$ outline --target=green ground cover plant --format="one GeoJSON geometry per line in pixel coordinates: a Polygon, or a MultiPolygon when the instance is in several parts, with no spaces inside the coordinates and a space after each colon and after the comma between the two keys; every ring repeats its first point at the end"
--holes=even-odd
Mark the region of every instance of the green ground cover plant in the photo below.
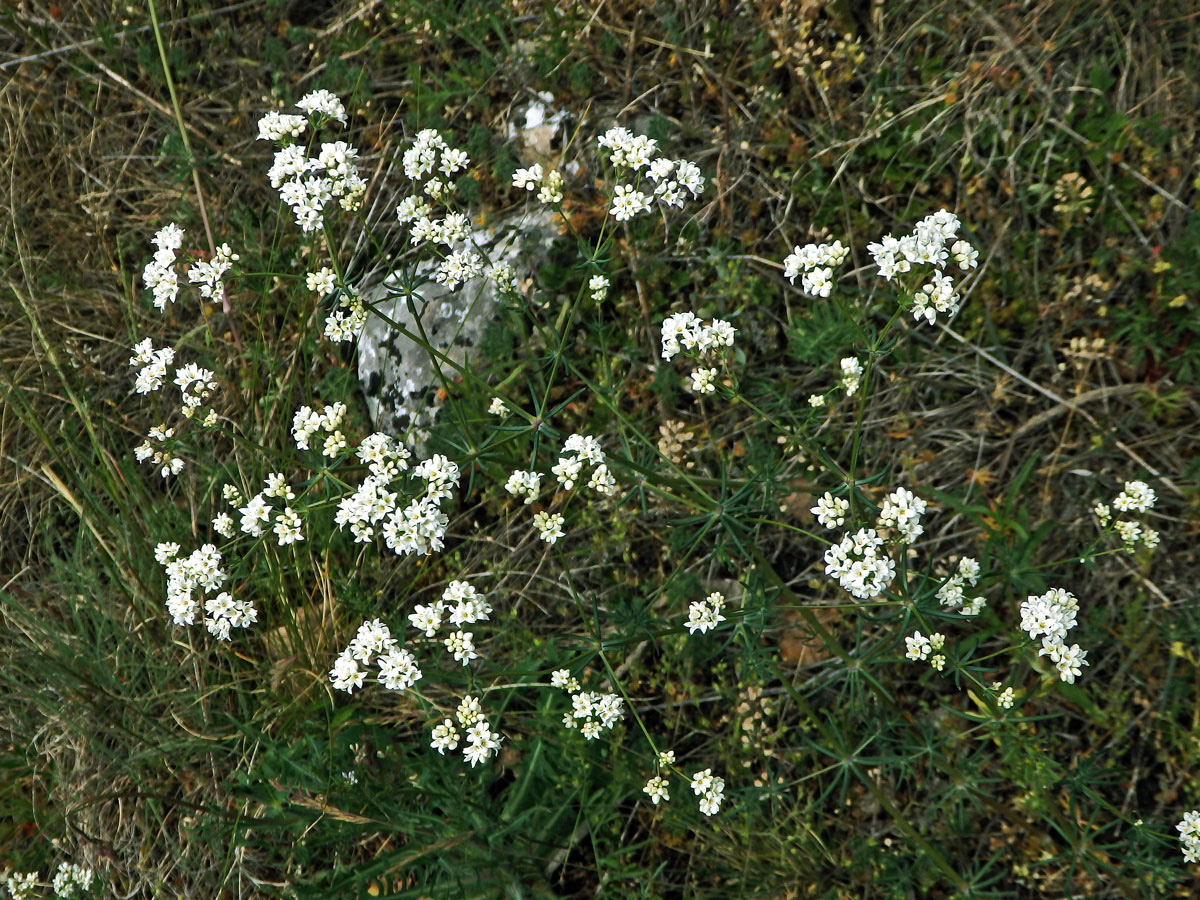
{"type": "Polygon", "coordinates": [[[12,897],[1191,897],[1200,845],[1197,726],[1195,284],[1197,263],[1196,20],[1185,6],[776,3],[241,3],[220,7],[23,4],[0,13],[5,177],[0,523],[3,530],[0,869],[12,897]],[[371,318],[421,350],[438,377],[427,398],[437,417],[390,433],[368,404],[356,370],[360,333],[371,318]],[[448,353],[419,323],[432,286],[465,293],[495,321],[465,360],[448,353]],[[545,254],[505,262],[478,238],[489,225],[546,215],[555,234],[545,254]],[[553,104],[562,122],[534,140],[519,135],[531,103],[553,104]]]}

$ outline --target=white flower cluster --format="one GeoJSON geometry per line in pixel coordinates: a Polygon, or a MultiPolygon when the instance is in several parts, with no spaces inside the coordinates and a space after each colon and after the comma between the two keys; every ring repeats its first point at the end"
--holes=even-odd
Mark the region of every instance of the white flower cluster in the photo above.
{"type": "Polygon", "coordinates": [[[327,90],[321,89],[309,93],[296,104],[310,119],[321,116],[338,121],[343,127],[347,124],[346,112],[342,103],[336,96],[327,90]]]}
{"type": "Polygon", "coordinates": [[[473,633],[463,631],[460,626],[488,620],[493,610],[486,594],[479,593],[473,585],[463,581],[452,581],[443,593],[441,599],[430,605],[417,605],[409,618],[411,624],[428,638],[434,638],[446,620],[460,628],[448,635],[442,642],[447,653],[464,666],[478,657],[473,641],[473,633]]]}
{"type": "Polygon", "coordinates": [[[174,383],[179,387],[183,404],[181,412],[187,418],[193,418],[196,411],[211,395],[217,388],[215,373],[194,363],[189,363],[176,370],[174,383]]]}
{"type": "Polygon", "coordinates": [[[456,189],[452,176],[465,169],[470,163],[468,155],[462,150],[450,147],[435,129],[425,129],[418,133],[412,145],[403,153],[403,168],[407,177],[417,183],[426,178],[420,192],[404,198],[395,209],[399,222],[410,225],[410,234],[414,243],[441,245],[451,251],[435,269],[435,280],[451,289],[482,275],[484,271],[484,260],[468,246],[457,246],[471,241],[471,225],[467,215],[457,212],[449,212],[440,220],[432,219],[432,202],[447,201],[456,189]]]}
{"type": "Polygon", "coordinates": [[[817,505],[809,510],[815,515],[819,524],[824,527],[830,529],[840,527],[844,524],[846,514],[849,509],[849,503],[846,498],[834,497],[831,493],[827,492],[817,501],[817,505]]]}
{"type": "Polygon", "coordinates": [[[179,558],[180,547],[176,542],[159,543],[155,548],[155,558],[165,569],[167,577],[167,609],[176,625],[193,625],[202,606],[193,593],[198,590],[203,597],[204,624],[209,632],[220,640],[229,641],[232,627],[247,628],[257,620],[257,611],[252,602],[233,598],[225,591],[217,593],[228,578],[222,567],[222,555],[213,544],[205,544],[185,558],[179,558]]]}
{"type": "Polygon", "coordinates": [[[893,532],[906,543],[912,543],[924,530],[919,520],[927,508],[927,502],[903,487],[899,487],[890,494],[886,496],[879,515],[876,527],[880,529],[886,528],[893,532]]]}
{"type": "Polygon", "coordinates": [[[583,476],[585,464],[593,467],[586,486],[604,496],[611,496],[615,491],[615,478],[606,465],[604,453],[598,440],[594,437],[577,433],[571,435],[566,441],[558,461],[551,470],[560,485],[567,491],[573,490],[577,481],[583,476]]]}
{"type": "Polygon", "coordinates": [[[504,486],[505,491],[517,497],[525,496],[524,503],[528,505],[534,502],[540,490],[541,475],[535,471],[516,470],[511,473],[504,486]]]}
{"type": "Polygon", "coordinates": [[[609,161],[619,170],[630,169],[639,174],[643,168],[656,186],[649,195],[638,188],[638,184],[617,185],[609,212],[620,223],[650,210],[650,200],[656,198],[667,206],[682,208],[689,193],[695,199],[704,191],[705,181],[698,167],[689,161],[657,157],[657,140],[634,134],[624,127],[614,126],[598,138],[598,146],[609,152],[609,161]]]}
{"type": "Polygon", "coordinates": [[[812,243],[794,247],[793,252],[784,260],[784,275],[794,284],[797,276],[802,275],[802,290],[807,294],[814,297],[829,297],[833,286],[833,267],[841,265],[849,255],[849,249],[836,240],[831,243],[817,245],[812,243]]]}
{"type": "Polygon", "coordinates": [[[1180,840],[1182,844],[1182,852],[1186,863],[1200,863],[1200,810],[1193,810],[1184,814],[1183,818],[1176,827],[1180,834],[1180,840]]]}
{"type": "Polygon", "coordinates": [[[467,282],[480,277],[484,272],[484,260],[479,254],[468,248],[458,248],[453,251],[443,260],[437,266],[434,273],[434,280],[452,290],[467,282]]]}
{"type": "Polygon", "coordinates": [[[612,693],[600,693],[582,690],[579,681],[570,675],[569,670],[561,669],[552,673],[551,684],[571,694],[572,710],[564,715],[563,725],[571,730],[578,727],[582,735],[588,740],[594,740],[606,729],[611,729],[623,716],[623,700],[619,695],[612,693]]]}
{"type": "Polygon", "coordinates": [[[543,171],[543,167],[539,163],[527,168],[516,169],[512,177],[512,184],[514,188],[529,191],[537,190],[537,197],[538,201],[548,205],[557,205],[563,201],[563,175],[557,170],[543,171]]]}
{"type": "Polygon", "coordinates": [[[143,269],[143,280],[147,288],[151,290],[154,296],[154,305],[163,311],[167,303],[175,301],[178,291],[178,276],[173,267],[177,252],[182,243],[184,231],[172,222],[158,231],[153,239],[157,249],[152,259],[143,269]]]}
{"type": "Polygon", "coordinates": [[[240,256],[232,251],[228,244],[222,244],[214,253],[211,261],[198,260],[187,271],[189,282],[199,285],[201,296],[206,299],[219,299],[223,296],[224,288],[221,280],[225,272],[231,267],[233,262],[240,260],[240,256]]]}
{"type": "Polygon", "coordinates": [[[712,775],[712,769],[706,769],[693,775],[690,784],[693,793],[699,797],[699,809],[701,813],[707,816],[715,815],[719,810],[724,798],[725,781],[722,777],[712,775]]]}
{"type": "MultiPolygon", "coordinates": [[[[1121,539],[1127,550],[1133,552],[1139,544],[1149,549],[1156,547],[1160,542],[1160,536],[1157,530],[1128,519],[1119,519],[1113,522],[1113,515],[1109,505],[1098,503],[1093,510],[1102,528],[1112,527],[1121,539]]],[[[1156,492],[1143,481],[1130,481],[1125,483],[1124,489],[1112,502],[1112,507],[1122,512],[1131,513],[1144,513],[1153,508],[1156,501],[1156,492]]]]}
{"type": "Polygon", "coordinates": [[[510,263],[501,261],[490,265],[486,270],[486,274],[495,284],[497,292],[502,295],[514,295],[517,291],[516,271],[510,263]]]}
{"type": "Polygon", "coordinates": [[[691,381],[690,388],[692,392],[699,395],[715,394],[718,374],[716,367],[699,367],[691,372],[691,381]]]}
{"type": "Polygon", "coordinates": [[[609,280],[606,276],[597,274],[592,276],[589,280],[588,285],[589,296],[592,301],[598,303],[602,302],[606,299],[610,284],[609,280]]]}
{"type": "MultiPolygon", "coordinates": [[[[240,531],[252,537],[260,537],[270,522],[274,512],[274,523],[272,528],[279,546],[287,546],[304,540],[301,516],[287,503],[296,496],[282,473],[272,473],[266,478],[264,490],[254,496],[244,507],[240,508],[240,531]],[[273,507],[268,499],[277,499],[280,503],[280,508],[273,507]]],[[[223,534],[227,523],[223,519],[218,532],[223,534]]]]}
{"type": "Polygon", "coordinates": [[[93,870],[74,863],[65,862],[60,864],[53,879],[52,888],[56,896],[62,898],[71,898],[78,892],[85,892],[89,890],[94,877],[93,870]]]}
{"type": "Polygon", "coordinates": [[[698,631],[703,634],[716,627],[720,622],[725,621],[725,617],[721,615],[725,601],[724,595],[719,592],[712,592],[702,601],[693,602],[689,604],[689,613],[686,625],[691,635],[698,631]]]}
{"type": "Polygon", "coordinates": [[[402,162],[405,175],[413,181],[418,181],[427,176],[434,174],[435,170],[448,178],[469,166],[469,157],[464,151],[450,147],[435,129],[424,129],[417,134],[412,145],[403,154],[402,162]]]}
{"type": "Polygon", "coordinates": [[[551,545],[555,544],[559,538],[563,537],[565,533],[563,529],[566,520],[560,513],[549,513],[545,511],[540,511],[533,514],[533,524],[539,535],[540,539],[551,545]]]}
{"type": "Polygon", "coordinates": [[[377,433],[364,438],[357,451],[360,459],[369,465],[370,473],[356,489],[339,501],[335,521],[340,529],[350,528],[356,543],[370,542],[375,536],[377,526],[387,546],[398,555],[425,554],[441,550],[449,519],[441,510],[440,504],[458,485],[459,467],[442,455],[435,455],[409,470],[409,451],[395,444],[388,435],[377,433]],[[398,502],[399,492],[389,489],[406,472],[410,477],[424,479],[425,487],[402,509],[398,502]]]}
{"type": "Polygon", "coordinates": [[[324,328],[324,336],[332,341],[341,342],[355,341],[361,333],[367,321],[367,309],[356,289],[347,286],[342,289],[338,305],[326,318],[324,328]]]}
{"type": "Polygon", "coordinates": [[[308,290],[324,296],[333,292],[337,285],[336,275],[333,270],[326,266],[314,272],[310,272],[306,276],[305,282],[308,290]]]}
{"type": "Polygon", "coordinates": [[[134,448],[135,458],[140,462],[150,460],[152,465],[158,469],[161,477],[165,478],[179,473],[184,467],[184,461],[180,458],[175,456],[165,446],[157,450],[152,441],[163,444],[175,435],[174,429],[163,424],[151,428],[145,441],[134,448]]]}
{"type": "Polygon", "coordinates": [[[827,549],[824,555],[826,574],[837,579],[843,588],[856,598],[864,600],[871,599],[883,593],[895,575],[895,563],[887,554],[881,551],[884,541],[874,529],[861,529],[853,535],[844,535],[841,541],[827,549]]]}
{"type": "Polygon", "coordinates": [[[840,360],[841,375],[840,380],[840,385],[845,390],[848,397],[854,395],[859,389],[861,385],[861,379],[864,372],[862,364],[855,357],[847,357],[840,360]]]}
{"type": "Polygon", "coordinates": [[[940,633],[933,633],[927,637],[922,635],[920,631],[915,631],[913,635],[905,638],[906,648],[906,658],[913,661],[929,660],[931,667],[938,671],[942,671],[946,661],[944,654],[940,653],[945,643],[945,636],[940,633]]]}
{"type": "Polygon", "coordinates": [[[10,875],[6,882],[6,887],[13,900],[31,900],[34,891],[38,883],[39,872],[34,872],[19,873],[15,872],[10,875]]]}
{"type": "Polygon", "coordinates": [[[652,802],[656,805],[661,801],[670,801],[668,779],[660,775],[656,775],[649,779],[643,790],[648,795],[652,802]]]}
{"type": "MultiPolygon", "coordinates": [[[[482,715],[478,699],[467,695],[459,705],[456,711],[456,718],[466,734],[466,745],[463,752],[465,758],[473,768],[478,763],[486,760],[495,754],[499,749],[501,737],[498,733],[493,732],[489,723],[482,715]]],[[[445,751],[457,748],[461,737],[453,720],[448,718],[433,728],[431,747],[444,755],[445,751]]]]}
{"type": "Polygon", "coordinates": [[[322,456],[334,457],[347,448],[347,441],[340,429],[346,412],[346,406],[339,401],[325,407],[318,414],[310,406],[303,406],[294,414],[292,434],[299,450],[310,450],[310,441],[319,431],[324,431],[326,436],[322,443],[322,456]]]}
{"type": "MultiPolygon", "coordinates": [[[[715,355],[720,349],[733,346],[736,329],[727,321],[716,319],[705,325],[694,313],[689,311],[671,315],[664,320],[661,327],[662,358],[666,360],[672,359],[676,354],[685,353],[690,356],[699,357],[715,355]]],[[[700,367],[691,374],[691,390],[700,395],[715,393],[718,373],[716,367],[700,367]]]]}
{"type": "Polygon", "coordinates": [[[308,122],[305,116],[287,114],[283,114],[276,111],[268,111],[258,122],[259,131],[257,140],[267,140],[278,143],[296,139],[306,130],[308,122]]]}
{"type": "Polygon", "coordinates": [[[1089,665],[1086,659],[1087,651],[1080,648],[1078,644],[1066,645],[1064,639],[1077,622],[1079,603],[1072,593],[1060,588],[1055,588],[1039,596],[1029,596],[1020,609],[1022,618],[1021,627],[1033,639],[1043,638],[1039,656],[1049,656],[1063,682],[1074,683],[1076,677],[1081,674],[1081,667],[1089,665]]]}
{"type": "MultiPolygon", "coordinates": [[[[301,145],[288,143],[304,130],[296,124],[297,117],[270,112],[259,122],[259,138],[286,144],[276,152],[268,174],[272,187],[280,191],[280,197],[293,211],[297,225],[307,234],[321,227],[325,206],[336,198],[343,209],[351,211],[360,208],[367,184],[358,172],[358,150],[343,141],[321,143],[316,157],[308,157],[301,145]]],[[[317,126],[334,119],[345,125],[346,117],[342,104],[328,91],[321,90],[309,94],[297,104],[317,126]]]]}
{"type": "MultiPolygon", "coordinates": [[[[576,433],[571,435],[564,444],[562,453],[551,471],[564,490],[571,491],[584,476],[586,466],[593,466],[587,481],[587,487],[604,496],[613,495],[616,487],[615,478],[606,465],[604,453],[598,440],[591,436],[576,433]]],[[[526,505],[533,503],[541,488],[541,474],[534,471],[517,470],[511,473],[504,486],[506,491],[516,497],[523,497],[526,505]]],[[[564,534],[565,519],[561,514],[538,510],[533,517],[533,523],[541,540],[554,545],[564,534]]]]}
{"type": "Polygon", "coordinates": [[[405,690],[421,679],[422,673],[412,653],[398,646],[387,625],[377,618],[361,624],[351,642],[339,655],[329,673],[331,684],[336,689],[351,693],[357,688],[361,688],[367,672],[365,668],[374,661],[379,670],[376,681],[389,690],[405,690]]]}
{"type": "Polygon", "coordinates": [[[131,367],[140,367],[135,383],[135,393],[144,394],[156,391],[161,387],[167,374],[167,368],[173,362],[175,355],[174,349],[168,347],[155,350],[149,337],[132,347],[133,355],[128,362],[131,367]]]}
{"type": "Polygon", "coordinates": [[[992,689],[998,693],[995,699],[998,706],[1002,709],[1007,710],[1012,708],[1015,703],[1015,692],[1011,685],[1002,689],[1002,682],[992,682],[992,689]]]}
{"type": "Polygon", "coordinates": [[[960,310],[959,297],[952,280],[942,271],[951,258],[964,273],[978,265],[978,253],[966,240],[954,240],[961,223],[956,216],[944,208],[926,217],[916,224],[912,233],[901,238],[889,234],[876,243],[869,244],[867,249],[872,255],[882,277],[890,281],[896,275],[910,272],[916,264],[934,267],[933,277],[915,294],[913,312],[916,319],[924,319],[931,324],[935,323],[938,312],[952,316],[960,310]]]}
{"type": "Polygon", "coordinates": [[[1113,500],[1113,506],[1120,511],[1131,511],[1143,513],[1153,508],[1156,501],[1156,493],[1143,481],[1130,481],[1125,483],[1124,490],[1113,500]]]}
{"type": "Polygon", "coordinates": [[[986,598],[979,596],[967,600],[965,590],[967,586],[973,587],[977,584],[980,573],[980,567],[977,560],[964,556],[959,561],[956,573],[951,576],[938,588],[936,595],[941,605],[949,609],[957,608],[962,616],[974,616],[979,614],[986,605],[986,598]]]}
{"type": "MultiPolygon", "coordinates": [[[[175,351],[170,348],[153,349],[151,339],[147,338],[133,347],[133,355],[129,361],[130,367],[140,367],[135,383],[135,391],[140,394],[153,393],[161,388],[168,373],[168,366],[174,361],[175,351]]],[[[213,371],[192,363],[176,369],[174,383],[181,389],[181,414],[189,419],[195,418],[201,406],[217,388],[213,371]]],[[[150,429],[146,440],[134,449],[135,458],[141,462],[150,461],[163,478],[179,473],[184,467],[184,461],[172,454],[165,444],[175,433],[175,429],[163,423],[150,429]]],[[[213,426],[217,420],[216,412],[210,409],[201,419],[203,426],[213,426]]]]}

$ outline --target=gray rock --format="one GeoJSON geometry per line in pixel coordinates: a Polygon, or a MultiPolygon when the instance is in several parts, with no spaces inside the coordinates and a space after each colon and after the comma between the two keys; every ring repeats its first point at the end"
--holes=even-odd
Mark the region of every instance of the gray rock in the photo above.
{"type": "MultiPolygon", "coordinates": [[[[380,316],[371,315],[358,342],[358,374],[373,421],[380,430],[405,439],[420,453],[440,408],[435,397],[444,380],[452,383],[458,376],[453,368],[433,357],[425,348],[397,330],[380,316]]],[[[400,281],[394,273],[364,295],[379,311],[414,335],[425,334],[431,346],[463,367],[478,359],[479,346],[489,325],[497,319],[500,300],[494,280],[485,276],[450,290],[432,280],[436,262],[418,263],[415,280],[430,279],[415,290],[412,305],[420,320],[420,328],[406,297],[396,294],[400,281]]],[[[553,213],[532,200],[529,211],[473,232],[474,247],[491,264],[510,263],[519,281],[540,264],[557,235],[553,213]]]]}

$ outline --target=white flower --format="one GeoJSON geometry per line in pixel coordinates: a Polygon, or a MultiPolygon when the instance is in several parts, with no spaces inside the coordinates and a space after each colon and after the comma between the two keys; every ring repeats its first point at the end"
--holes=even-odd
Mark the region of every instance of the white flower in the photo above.
{"type": "Polygon", "coordinates": [[[923,531],[923,527],[920,523],[920,517],[926,512],[927,502],[901,486],[886,497],[880,512],[877,527],[892,529],[907,543],[912,543],[923,531]]]}
{"type": "Polygon", "coordinates": [[[507,412],[507,407],[503,400],[499,397],[494,397],[491,401],[488,408],[488,413],[494,415],[503,415],[507,412]]]}
{"type": "Polygon", "coordinates": [[[361,669],[348,648],[338,656],[329,674],[332,686],[336,689],[352,693],[354,689],[362,687],[365,674],[365,670],[361,669]]]}
{"type": "Polygon", "coordinates": [[[339,121],[344,127],[347,123],[345,109],[340,100],[330,92],[322,89],[311,92],[303,97],[296,105],[312,119],[316,115],[321,115],[339,121]]]}
{"type": "Polygon", "coordinates": [[[63,898],[71,898],[79,891],[85,892],[89,890],[94,876],[93,870],[74,863],[65,862],[60,864],[52,882],[52,888],[56,896],[63,898]]]}
{"type": "Polygon", "coordinates": [[[224,274],[240,256],[232,252],[228,244],[223,244],[215,250],[212,260],[206,261],[197,261],[186,271],[190,282],[198,285],[202,297],[209,299],[220,297],[223,291],[221,279],[224,274]]]}
{"type": "Polygon", "coordinates": [[[552,472],[556,477],[557,481],[567,490],[572,490],[582,468],[584,462],[576,456],[564,456],[552,467],[552,472]]]}
{"type": "Polygon", "coordinates": [[[156,545],[154,551],[155,561],[164,566],[176,558],[180,551],[180,545],[175,542],[163,542],[156,545]]]}
{"type": "Polygon", "coordinates": [[[895,563],[891,558],[879,551],[884,542],[874,529],[861,529],[853,535],[846,534],[839,543],[827,549],[824,556],[826,574],[837,579],[844,589],[859,599],[871,599],[883,593],[895,574],[895,563]]]}
{"type": "Polygon", "coordinates": [[[457,748],[460,736],[452,720],[447,719],[433,728],[431,747],[444,755],[445,751],[457,748]]]}
{"type": "Polygon", "coordinates": [[[1143,481],[1130,481],[1125,484],[1124,489],[1114,500],[1112,505],[1117,509],[1123,511],[1145,512],[1153,508],[1156,501],[1156,493],[1143,481]]]}
{"type": "Polygon", "coordinates": [[[519,470],[512,472],[504,486],[506,491],[515,496],[525,496],[525,505],[531,504],[535,499],[540,489],[541,475],[533,471],[523,471],[519,470]]]}
{"type": "Polygon", "coordinates": [[[608,469],[605,464],[599,464],[594,470],[588,481],[588,487],[593,490],[602,495],[609,496],[615,493],[616,483],[615,478],[608,469]]]}
{"type": "Polygon", "coordinates": [[[518,168],[514,173],[512,177],[513,188],[531,191],[535,190],[540,185],[543,175],[543,170],[541,164],[535,164],[528,168],[518,168]]]}
{"type": "Polygon", "coordinates": [[[607,294],[610,283],[608,278],[603,275],[592,275],[588,283],[588,289],[591,299],[595,302],[600,302],[604,300],[607,294]]]}
{"type": "Polygon", "coordinates": [[[1186,863],[1193,863],[1200,862],[1200,810],[1193,810],[1184,814],[1183,819],[1175,826],[1179,832],[1182,845],[1182,852],[1186,863]]]}
{"type": "Polygon", "coordinates": [[[717,372],[716,368],[698,368],[691,373],[691,388],[692,392],[702,395],[715,393],[717,372]]]}
{"type": "Polygon", "coordinates": [[[802,290],[810,296],[828,298],[833,288],[832,269],[825,267],[819,267],[804,273],[802,279],[802,290]]]}
{"type": "Polygon", "coordinates": [[[844,523],[846,514],[849,508],[849,504],[847,498],[834,497],[831,493],[827,492],[817,501],[817,505],[810,510],[817,518],[820,525],[827,528],[841,527],[844,523]]]}
{"type": "Polygon", "coordinates": [[[258,494],[244,507],[239,510],[241,517],[240,530],[254,537],[261,536],[264,527],[270,518],[271,509],[262,494],[258,494]]]}
{"type": "Polygon", "coordinates": [[[277,111],[269,111],[259,120],[258,127],[259,131],[257,139],[281,142],[287,138],[297,138],[303,133],[307,126],[307,120],[302,116],[282,114],[277,111]]]}
{"type": "Polygon", "coordinates": [[[442,617],[445,611],[445,605],[439,601],[428,606],[422,605],[415,606],[413,613],[408,616],[413,627],[420,631],[424,632],[425,636],[432,638],[442,626],[442,617]]]}
{"type": "Polygon", "coordinates": [[[544,512],[535,513],[533,522],[542,540],[552,545],[565,534],[562,527],[565,522],[564,516],[556,513],[552,514],[544,512]]]}
{"type": "Polygon", "coordinates": [[[443,641],[446,651],[451,653],[454,659],[461,662],[464,667],[478,657],[473,642],[473,634],[469,632],[455,631],[443,641]]]}
{"type": "Polygon", "coordinates": [[[1058,652],[1058,658],[1054,661],[1061,680],[1066,683],[1074,683],[1076,677],[1081,674],[1081,666],[1091,665],[1086,660],[1087,651],[1080,648],[1078,644],[1073,644],[1069,647],[1062,646],[1058,652]]]}
{"type": "Polygon", "coordinates": [[[422,678],[422,673],[413,654],[407,650],[393,647],[386,653],[380,656],[377,661],[380,671],[378,678],[381,684],[388,690],[406,690],[422,678]]]}
{"type": "Polygon", "coordinates": [[[714,815],[719,809],[723,800],[723,796],[725,785],[724,779],[718,776],[713,776],[711,769],[706,769],[693,775],[690,784],[691,788],[696,795],[700,797],[699,806],[701,812],[707,816],[714,815]]]}
{"type": "Polygon", "coordinates": [[[1033,640],[1045,636],[1061,639],[1075,626],[1078,607],[1078,602],[1072,593],[1061,589],[1053,589],[1040,596],[1029,596],[1020,608],[1022,618],[1021,627],[1033,640]]]}
{"type": "Polygon", "coordinates": [[[624,222],[639,214],[649,210],[649,204],[644,193],[636,189],[631,185],[620,185],[616,187],[610,211],[611,215],[619,222],[624,222]]]}
{"type": "Polygon", "coordinates": [[[328,267],[323,267],[317,271],[306,275],[306,286],[309,291],[324,295],[332,293],[336,286],[335,273],[328,267]]]}
{"type": "Polygon", "coordinates": [[[369,665],[373,658],[392,648],[396,643],[396,639],[392,637],[388,626],[378,619],[374,619],[363,623],[358,629],[355,636],[349,644],[348,650],[352,657],[364,665],[369,665]]]}
{"type": "Polygon", "coordinates": [[[706,633],[726,619],[721,613],[725,598],[720,592],[713,592],[706,597],[704,601],[689,603],[689,617],[685,624],[691,634],[697,632],[706,633]]]}
{"type": "Polygon", "coordinates": [[[978,251],[967,242],[962,240],[958,240],[950,247],[950,253],[956,263],[964,272],[974,268],[978,265],[978,251]]]}
{"type": "Polygon", "coordinates": [[[840,360],[841,377],[840,383],[846,392],[847,396],[853,396],[858,390],[861,384],[861,380],[864,370],[862,365],[855,357],[847,357],[840,360]]]}
{"type": "Polygon", "coordinates": [[[660,801],[669,801],[669,783],[667,779],[661,776],[653,776],[647,783],[643,789],[648,795],[656,806],[660,801]]]}
{"type": "Polygon", "coordinates": [[[22,873],[14,872],[8,878],[6,884],[7,889],[13,900],[32,900],[34,892],[38,882],[39,875],[37,871],[22,873]]]}
{"type": "Polygon", "coordinates": [[[562,190],[563,180],[562,174],[555,169],[546,174],[542,185],[537,194],[538,201],[552,206],[562,202],[563,196],[562,190]]]}
{"type": "Polygon", "coordinates": [[[932,648],[930,639],[922,635],[920,631],[916,631],[912,636],[904,638],[907,648],[906,657],[911,660],[915,661],[927,659],[932,648]]]}
{"type": "Polygon", "coordinates": [[[231,538],[236,532],[236,527],[232,518],[227,513],[223,512],[217,515],[212,521],[212,526],[214,530],[223,537],[227,539],[231,538]]]}
{"type": "Polygon", "coordinates": [[[448,176],[452,176],[457,172],[466,168],[470,162],[468,155],[463,151],[459,149],[449,148],[443,152],[439,171],[448,176]]]}
{"type": "Polygon", "coordinates": [[[1141,534],[1141,526],[1136,522],[1125,520],[1119,520],[1112,524],[1114,528],[1128,549],[1132,550],[1139,541],[1141,534]]]}

